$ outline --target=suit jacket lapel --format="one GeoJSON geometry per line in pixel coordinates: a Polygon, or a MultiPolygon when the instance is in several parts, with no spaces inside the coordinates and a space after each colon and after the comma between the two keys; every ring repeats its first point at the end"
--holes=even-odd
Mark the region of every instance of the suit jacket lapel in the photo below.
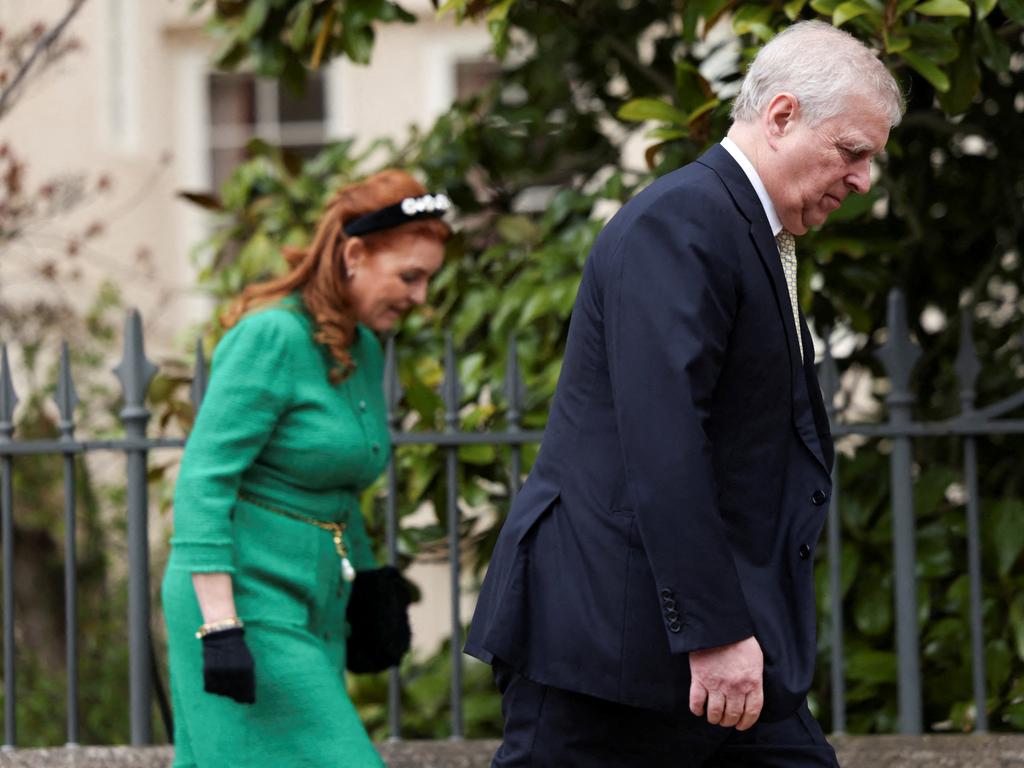
{"type": "MultiPolygon", "coordinates": [[[[716,144],[698,160],[716,172],[725,185],[738,209],[749,222],[750,236],[770,282],[788,348],[792,395],[794,403],[793,418],[796,430],[810,451],[826,470],[831,472],[831,461],[827,466],[809,400],[805,368],[799,348],[788,289],[777,245],[762,205],[748,178],[730,154],[720,144],[716,144]]],[[[809,334],[802,331],[810,358],[809,363],[813,371],[813,347],[809,334]]],[[[801,315],[801,327],[805,326],[801,315]]]]}
{"type": "Polygon", "coordinates": [[[800,319],[801,329],[807,359],[801,364],[799,373],[794,383],[794,405],[793,414],[794,424],[801,438],[815,458],[820,463],[827,473],[831,473],[832,458],[826,456],[825,448],[826,440],[819,427],[816,405],[824,414],[822,398],[815,371],[814,362],[813,341],[803,316],[801,312],[800,319]]]}

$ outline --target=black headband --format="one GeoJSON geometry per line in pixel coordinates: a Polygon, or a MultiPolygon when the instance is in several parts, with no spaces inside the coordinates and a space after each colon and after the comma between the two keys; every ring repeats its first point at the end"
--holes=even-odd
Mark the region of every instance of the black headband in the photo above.
{"type": "Polygon", "coordinates": [[[426,218],[441,218],[452,206],[451,202],[445,194],[427,194],[415,197],[408,197],[395,204],[379,209],[356,218],[345,224],[343,230],[346,236],[358,236],[398,226],[413,221],[426,218]]]}

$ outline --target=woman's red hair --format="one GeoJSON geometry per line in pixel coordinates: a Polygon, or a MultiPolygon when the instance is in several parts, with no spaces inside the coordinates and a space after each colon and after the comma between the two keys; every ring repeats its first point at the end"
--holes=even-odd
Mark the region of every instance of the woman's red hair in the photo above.
{"type": "MultiPolygon", "coordinates": [[[[312,243],[303,249],[285,247],[283,253],[290,269],[281,277],[247,286],[229,309],[220,318],[223,327],[231,328],[252,308],[278,300],[298,290],[316,326],[315,341],[326,346],[337,363],[330,372],[330,380],[335,383],[347,377],[354,367],[348,351],[355,338],[357,321],[342,256],[347,238],[343,231],[344,225],[355,218],[396,203],[405,198],[423,195],[428,191],[407,172],[390,168],[338,190],[328,203],[318,223],[312,243]]],[[[440,219],[420,219],[388,229],[361,236],[371,258],[375,249],[385,246],[396,247],[396,242],[408,237],[426,237],[444,243],[452,232],[440,219]]]]}

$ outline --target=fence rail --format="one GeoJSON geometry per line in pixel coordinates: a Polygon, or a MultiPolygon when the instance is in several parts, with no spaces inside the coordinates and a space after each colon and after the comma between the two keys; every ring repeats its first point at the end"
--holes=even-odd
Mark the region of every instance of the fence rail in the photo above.
{"type": "MultiPolygon", "coordinates": [[[[64,459],[65,593],[67,664],[67,743],[79,743],[79,721],[75,460],[81,455],[107,450],[126,455],[129,574],[129,671],[131,744],[151,743],[151,669],[147,470],[149,451],[182,448],[183,439],[145,437],[149,417],[144,398],[157,367],[146,358],[140,315],[132,310],[126,320],[123,358],[114,371],[123,386],[123,440],[76,440],[74,411],[78,401],[65,344],[63,350],[55,399],[59,414],[59,439],[16,441],[14,415],[18,400],[13,384],[6,345],[0,351],[0,531],[2,543],[4,750],[17,745],[15,694],[14,535],[13,469],[15,460],[28,455],[60,455],[64,459]]],[[[1024,403],[1024,391],[980,410],[975,407],[975,382],[981,368],[971,334],[971,313],[965,308],[956,367],[961,413],[943,422],[913,422],[911,409],[915,401],[908,382],[921,351],[908,330],[904,297],[893,290],[888,304],[888,338],[877,354],[891,383],[886,423],[840,424],[835,403],[840,387],[839,371],[830,349],[826,348],[819,375],[835,436],[886,437],[892,441],[890,464],[900,733],[917,734],[923,729],[917,612],[913,464],[913,440],[950,436],[962,438],[966,509],[973,685],[977,731],[988,731],[983,628],[977,440],[987,435],[1024,433],[1024,420],[999,419],[1024,403]]],[[[509,343],[504,392],[508,407],[504,431],[464,432],[459,427],[460,394],[454,346],[449,335],[445,342],[443,383],[444,429],[440,432],[403,432],[399,408],[403,394],[398,378],[394,342],[388,342],[384,382],[388,421],[395,446],[432,444],[444,452],[451,594],[451,737],[463,737],[460,577],[459,447],[486,444],[509,448],[508,495],[514,500],[522,474],[522,446],[540,441],[542,432],[522,429],[525,394],[514,337],[509,343]]],[[[834,733],[846,731],[846,695],[841,573],[840,461],[833,470],[834,489],[828,513],[827,551],[832,599],[830,681],[834,733]]],[[[393,455],[386,474],[386,545],[390,563],[398,557],[398,469],[393,455]]],[[[400,673],[392,668],[388,688],[388,727],[392,738],[401,738],[400,673]]],[[[206,390],[207,370],[201,345],[197,345],[191,400],[198,410],[206,390]]]]}

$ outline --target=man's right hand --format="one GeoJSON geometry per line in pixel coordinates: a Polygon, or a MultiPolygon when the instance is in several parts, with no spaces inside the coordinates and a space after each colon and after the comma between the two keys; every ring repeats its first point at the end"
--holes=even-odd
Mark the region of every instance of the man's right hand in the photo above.
{"type": "Polygon", "coordinates": [[[755,725],[763,706],[763,655],[759,644],[753,636],[739,642],[724,646],[690,652],[691,685],[689,699],[690,711],[699,718],[707,714],[707,722],[725,727],[734,727],[741,732],[755,725]]]}

